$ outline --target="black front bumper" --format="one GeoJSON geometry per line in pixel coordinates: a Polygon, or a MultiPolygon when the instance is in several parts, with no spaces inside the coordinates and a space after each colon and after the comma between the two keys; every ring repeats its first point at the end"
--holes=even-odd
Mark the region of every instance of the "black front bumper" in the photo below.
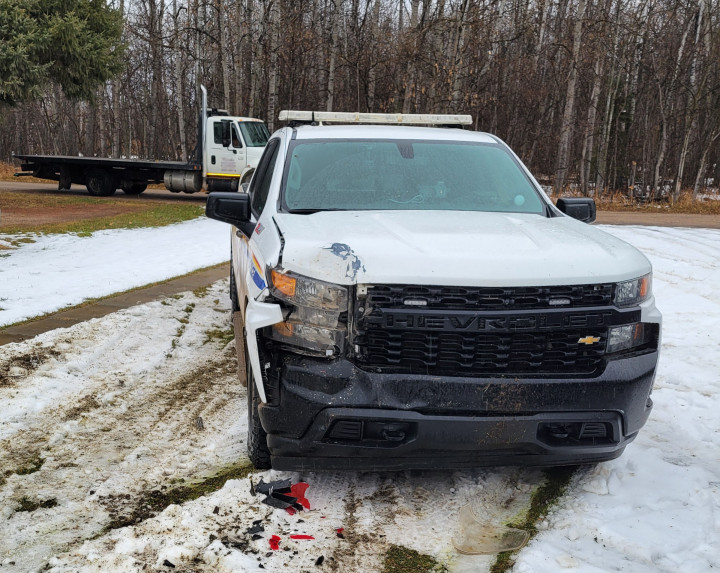
{"type": "Polygon", "coordinates": [[[654,352],[610,360],[602,375],[592,378],[559,379],[447,377],[369,373],[342,359],[331,362],[284,353],[278,367],[268,376],[270,403],[260,405],[260,419],[267,433],[273,468],[284,470],[336,469],[378,470],[459,468],[493,465],[563,465],[601,461],[618,457],[648,419],[652,404],[650,397],[658,355],[654,352]]]}

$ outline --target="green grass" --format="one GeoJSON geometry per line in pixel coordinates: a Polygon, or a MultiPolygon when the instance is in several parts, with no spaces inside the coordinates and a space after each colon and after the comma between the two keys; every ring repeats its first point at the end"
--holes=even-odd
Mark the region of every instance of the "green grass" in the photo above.
{"type": "Polygon", "coordinates": [[[14,473],[18,475],[28,475],[36,472],[40,470],[44,463],[45,459],[38,456],[34,456],[26,465],[22,467],[17,469],[14,473]]]}
{"type": "Polygon", "coordinates": [[[97,231],[109,229],[128,229],[148,227],[160,227],[197,218],[203,214],[203,209],[196,205],[172,204],[153,205],[143,210],[135,210],[115,215],[83,219],[59,223],[43,224],[30,227],[25,225],[17,226],[6,226],[1,229],[3,234],[15,234],[28,232],[49,234],[75,233],[81,236],[88,236],[97,231]]]}
{"type": "Polygon", "coordinates": [[[53,498],[46,500],[35,500],[28,497],[24,495],[19,502],[19,506],[16,508],[16,512],[32,512],[38,509],[43,508],[50,508],[54,507],[58,505],[57,500],[53,498]]]}
{"type": "Polygon", "coordinates": [[[433,557],[429,555],[420,553],[416,551],[403,546],[391,545],[385,556],[382,573],[413,573],[446,572],[447,568],[442,565],[433,557]]]}
{"type": "Polygon", "coordinates": [[[44,213],[66,209],[72,214],[68,221],[52,223],[26,223],[1,226],[0,232],[4,234],[39,233],[55,234],[60,233],[76,233],[80,235],[89,235],[98,230],[122,228],[157,227],[196,218],[202,215],[204,206],[192,203],[176,202],[141,199],[122,199],[87,197],[38,192],[34,193],[3,191],[0,195],[0,208],[5,214],[20,213],[32,219],[33,212],[44,213]]]}
{"type": "MultiPolygon", "coordinates": [[[[576,465],[566,467],[550,468],[544,471],[545,482],[532,493],[529,510],[517,522],[509,523],[509,527],[529,531],[531,540],[537,533],[537,523],[558,501],[564,494],[577,469],[576,465]]],[[[509,551],[498,554],[495,562],[490,569],[490,573],[507,573],[514,565],[516,552],[509,551]]]]}
{"type": "Polygon", "coordinates": [[[212,329],[205,331],[205,339],[202,344],[206,344],[212,341],[217,341],[223,346],[227,345],[234,340],[234,328],[230,327],[226,329],[212,329]]]}
{"type": "Polygon", "coordinates": [[[181,504],[212,493],[222,488],[229,479],[243,479],[256,470],[248,460],[241,463],[223,468],[217,473],[200,481],[171,488],[164,491],[160,490],[153,490],[142,494],[128,514],[120,516],[114,516],[111,522],[104,528],[105,532],[137,523],[151,517],[155,516],[171,504],[181,504]]]}

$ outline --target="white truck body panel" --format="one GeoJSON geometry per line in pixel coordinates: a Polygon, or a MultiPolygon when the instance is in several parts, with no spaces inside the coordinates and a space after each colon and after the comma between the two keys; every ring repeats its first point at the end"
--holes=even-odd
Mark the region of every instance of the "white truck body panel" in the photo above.
{"type": "Polygon", "coordinates": [[[626,243],[598,229],[566,217],[549,218],[533,214],[439,211],[369,211],[365,212],[329,211],[307,215],[277,214],[275,218],[285,241],[282,263],[284,269],[336,284],[381,283],[473,286],[536,286],[614,282],[636,278],[649,272],[652,268],[644,255],[626,243]]]}

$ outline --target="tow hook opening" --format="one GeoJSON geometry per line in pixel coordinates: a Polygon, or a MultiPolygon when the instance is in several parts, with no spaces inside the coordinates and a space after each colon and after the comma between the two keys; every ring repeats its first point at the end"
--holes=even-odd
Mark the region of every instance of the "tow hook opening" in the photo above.
{"type": "Polygon", "coordinates": [[[605,422],[584,422],[564,421],[562,422],[539,423],[537,435],[538,440],[551,446],[569,446],[608,445],[618,441],[614,435],[612,424],[605,422]]]}
{"type": "Polygon", "coordinates": [[[417,424],[413,422],[397,422],[342,419],[334,421],[324,436],[323,441],[327,443],[342,444],[350,444],[358,446],[383,448],[394,447],[411,442],[417,436],[417,424]]]}

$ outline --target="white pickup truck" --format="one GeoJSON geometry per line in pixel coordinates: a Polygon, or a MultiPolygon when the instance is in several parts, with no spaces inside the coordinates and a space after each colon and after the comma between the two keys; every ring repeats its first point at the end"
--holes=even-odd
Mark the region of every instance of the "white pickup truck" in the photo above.
{"type": "Polygon", "coordinates": [[[651,291],[651,264],[638,250],[590,225],[596,214],[592,199],[560,199],[556,207],[517,156],[496,136],[446,126],[470,122],[469,116],[437,116],[282,112],[280,118],[291,123],[273,134],[246,193],[210,193],[206,215],[233,225],[231,289],[239,353],[248,389],[249,455],[256,467],[289,470],[446,468],[504,464],[558,465],[595,462],[619,456],[649,417],[662,322],[651,291]],[[445,127],[418,127],[405,124],[441,125],[445,127]]]}

